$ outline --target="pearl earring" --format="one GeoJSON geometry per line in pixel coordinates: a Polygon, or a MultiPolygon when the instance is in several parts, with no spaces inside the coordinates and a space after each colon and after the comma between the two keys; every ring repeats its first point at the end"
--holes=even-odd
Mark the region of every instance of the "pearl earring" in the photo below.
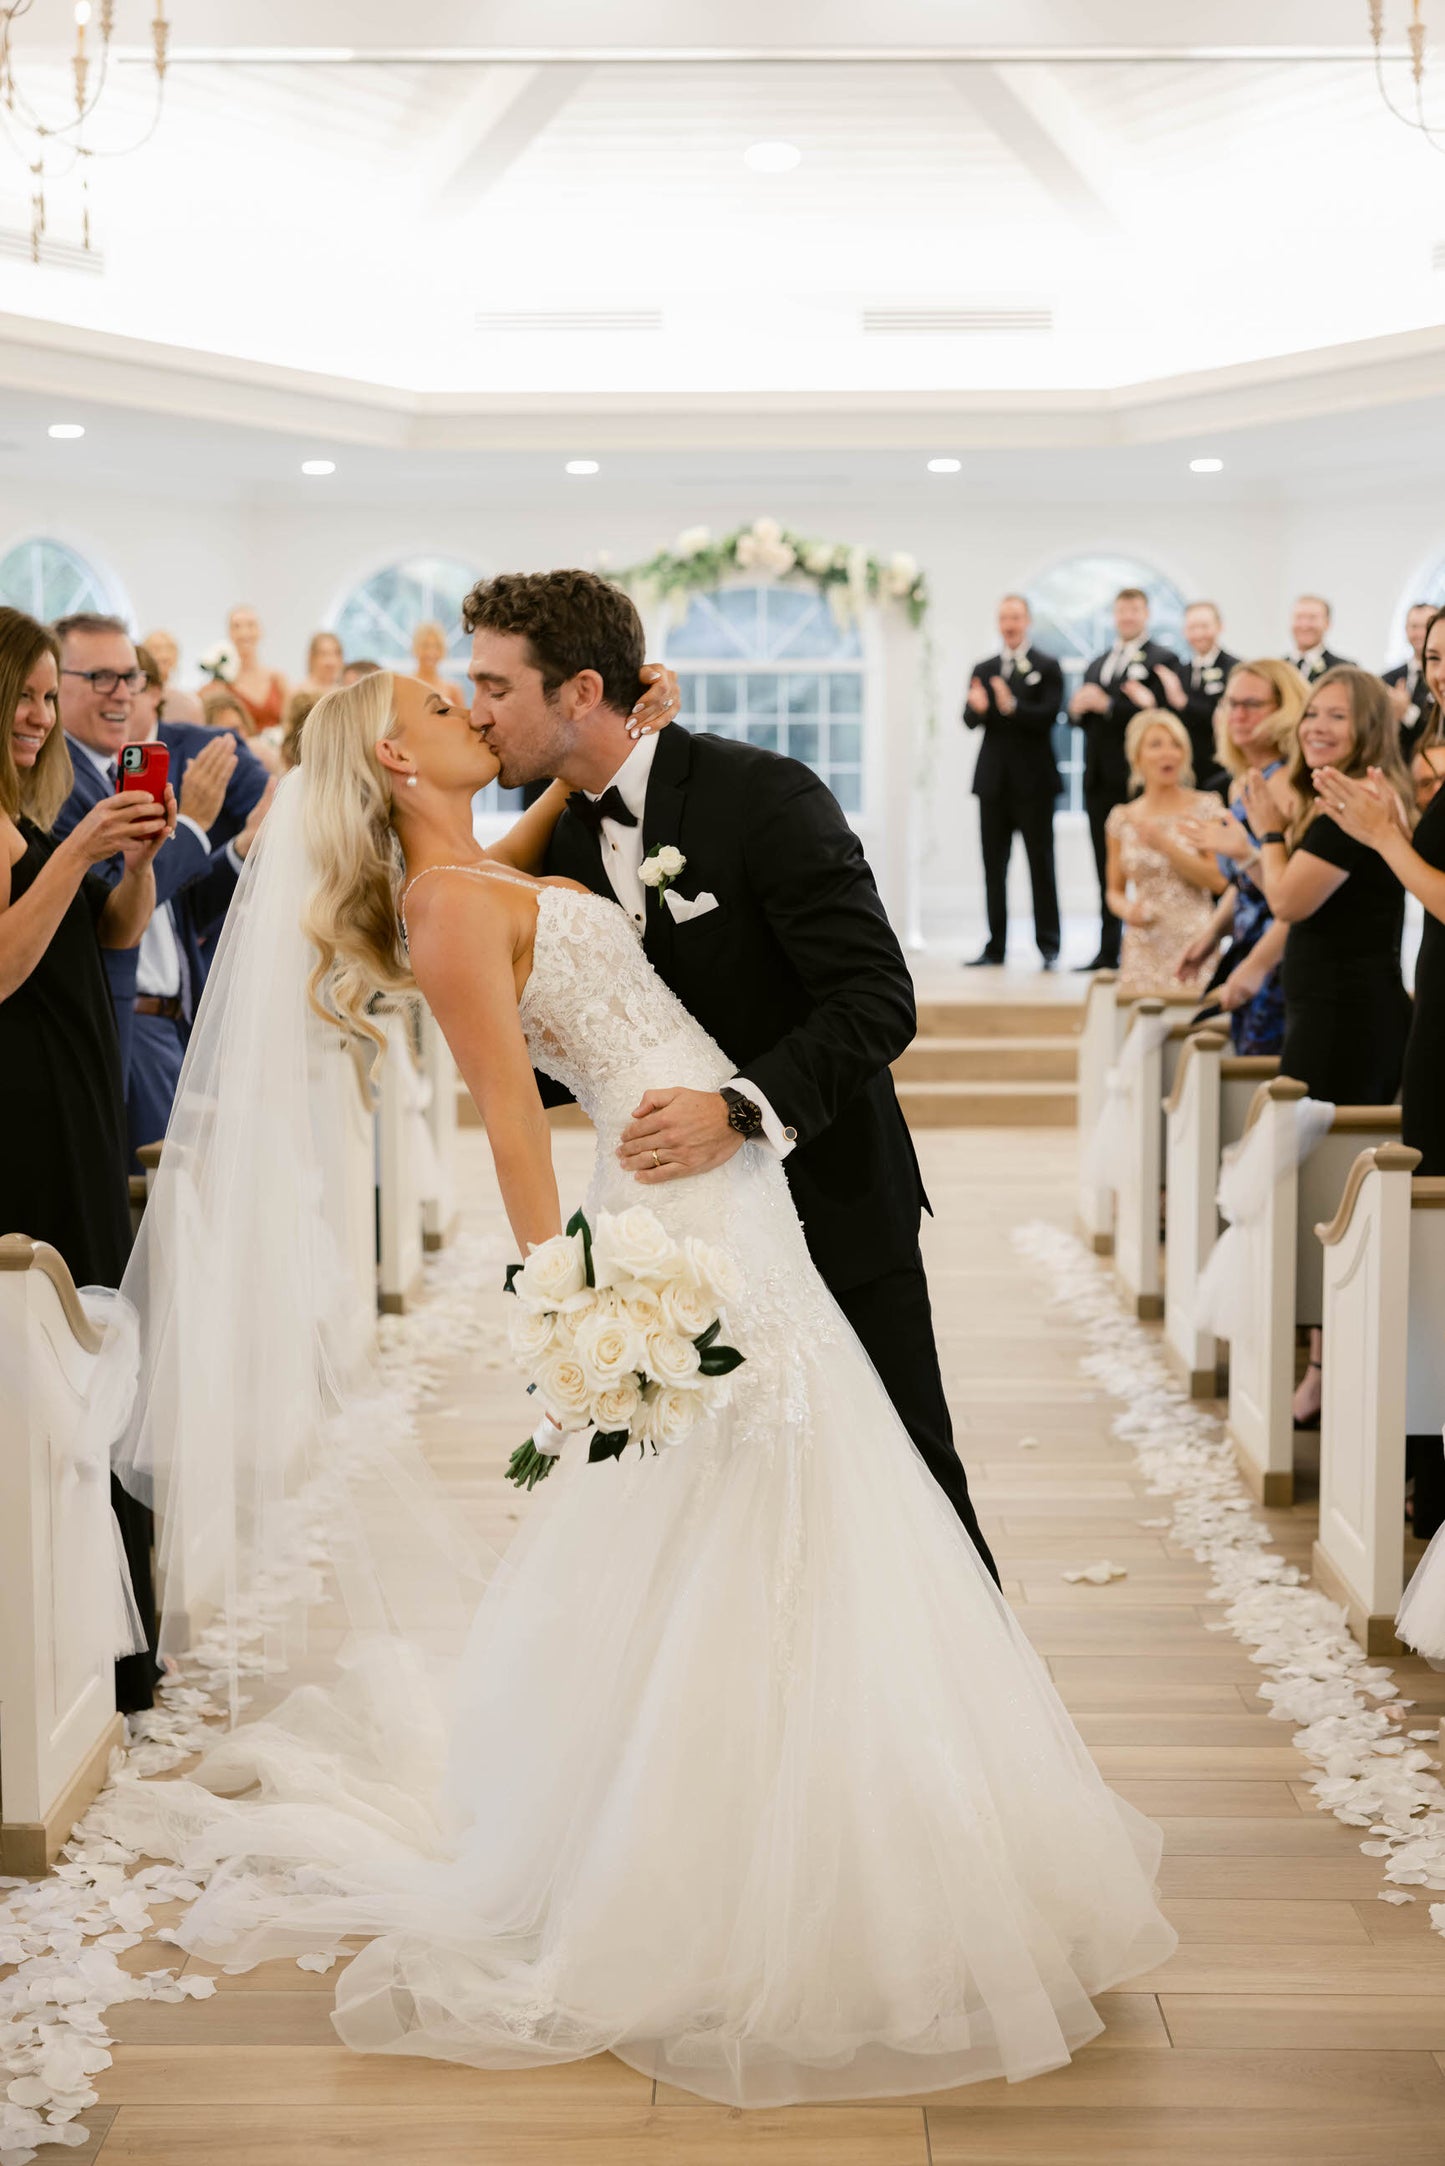
{"type": "Polygon", "coordinates": [[[411,774],[406,779],[406,787],[417,787],[419,777],[415,774],[411,774]]]}

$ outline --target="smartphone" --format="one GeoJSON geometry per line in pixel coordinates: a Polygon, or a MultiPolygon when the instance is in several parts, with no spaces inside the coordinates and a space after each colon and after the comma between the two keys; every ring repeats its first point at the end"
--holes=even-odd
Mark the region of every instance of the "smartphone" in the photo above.
{"type": "Polygon", "coordinates": [[[157,742],[127,744],[122,748],[119,759],[119,787],[122,792],[135,791],[149,796],[164,811],[169,767],[169,752],[166,746],[157,742]]]}

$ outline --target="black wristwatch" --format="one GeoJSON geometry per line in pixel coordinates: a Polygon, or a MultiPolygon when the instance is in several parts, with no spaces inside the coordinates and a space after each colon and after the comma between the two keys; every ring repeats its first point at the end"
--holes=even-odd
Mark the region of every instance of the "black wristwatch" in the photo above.
{"type": "Polygon", "coordinates": [[[1286,835],[1280,831],[1270,831],[1262,834],[1257,838],[1261,847],[1270,844],[1284,846],[1287,840],[1286,835]]]}
{"type": "Polygon", "coordinates": [[[729,1124],[733,1130],[746,1140],[754,1139],[763,1133],[763,1116],[757,1105],[743,1094],[729,1087],[724,1087],[720,1093],[727,1108],[729,1124]]]}

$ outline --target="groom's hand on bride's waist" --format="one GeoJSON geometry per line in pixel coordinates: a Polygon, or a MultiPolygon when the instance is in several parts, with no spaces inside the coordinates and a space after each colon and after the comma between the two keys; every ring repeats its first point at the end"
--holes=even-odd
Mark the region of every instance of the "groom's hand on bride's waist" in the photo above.
{"type": "Polygon", "coordinates": [[[707,1172],[725,1163],[740,1148],[743,1138],[730,1123],[727,1103],[718,1092],[679,1088],[647,1092],[634,1112],[632,1123],[623,1133],[617,1155],[622,1167],[643,1183],[654,1184],[707,1172]]]}

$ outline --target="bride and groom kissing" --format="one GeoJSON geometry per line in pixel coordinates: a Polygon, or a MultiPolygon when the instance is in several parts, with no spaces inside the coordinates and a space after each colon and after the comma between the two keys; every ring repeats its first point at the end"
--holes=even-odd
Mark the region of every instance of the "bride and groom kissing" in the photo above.
{"type": "Polygon", "coordinates": [[[319,700],[250,859],[199,1016],[156,1184],[122,1291],[140,1313],[140,1384],[117,1459],[163,1520],[267,1571],[294,1554],[297,1449],[315,1474],[336,1586],[358,1635],[335,1675],[232,1730],[186,1780],[119,1782],[97,1811],[98,1832],[207,1882],[173,1937],[230,1968],[285,1954],[346,1953],[332,2021],[348,2046],[505,2068],[615,2054],[645,2074],[735,2106],[907,2094],[1056,2067],[1103,2027],[1092,1997],[1163,1960],[1176,1939],[1153,1899],[1159,1832],[1106,1788],[996,1582],[953,1450],[918,1244],[925,1194],[887,1068],[914,1031],[912,983],[857,841],[826,786],[801,764],[669,725],[670,683],[637,702],[644,646],[632,603],[587,572],[485,580],[466,599],[474,698],[469,714],[417,681],[380,673],[319,700]],[[479,1107],[518,1253],[555,1241],[563,1223],[537,1075],[578,1099],[598,1132],[585,1218],[647,1204],[672,1252],[728,1259],[727,1329],[745,1360],[684,1442],[598,1464],[570,1444],[489,1573],[457,1657],[441,1658],[453,1551],[467,1546],[466,1493],[445,1488],[378,1397],[348,1383],[341,1273],[326,1238],[328,1143],[356,1089],[336,1028],[378,1041],[375,995],[421,991],[479,1107]],[[559,778],[486,853],[471,833],[476,789],[559,778]]]}

